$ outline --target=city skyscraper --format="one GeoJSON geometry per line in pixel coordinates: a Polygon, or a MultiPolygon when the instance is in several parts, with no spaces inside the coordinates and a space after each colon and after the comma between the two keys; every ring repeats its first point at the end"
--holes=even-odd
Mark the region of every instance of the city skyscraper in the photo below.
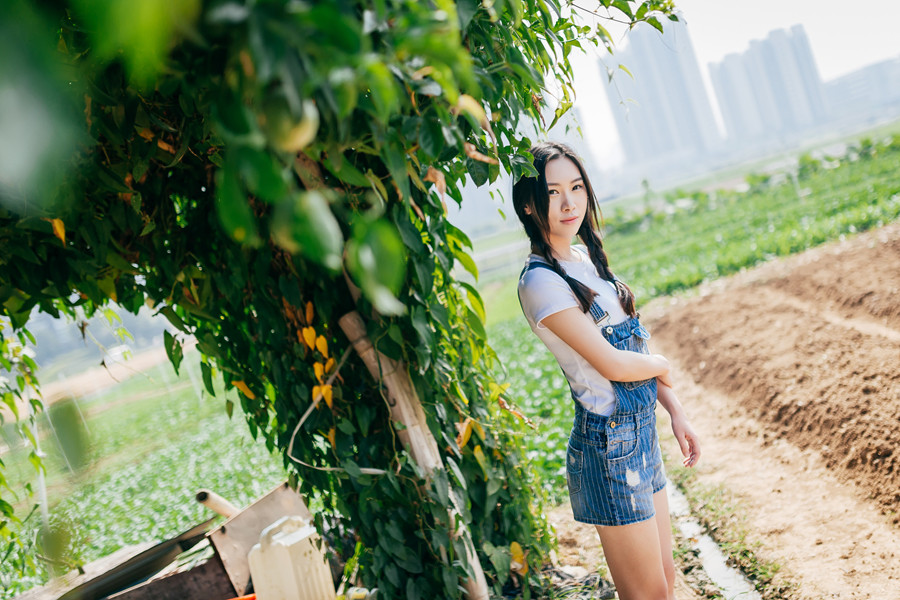
{"type": "Polygon", "coordinates": [[[830,115],[835,119],[841,121],[873,121],[894,117],[900,112],[900,57],[872,64],[825,83],[824,88],[830,115]]]}
{"type": "Polygon", "coordinates": [[[627,36],[628,46],[616,54],[617,63],[625,66],[631,76],[619,70],[606,90],[628,163],[632,166],[669,165],[683,164],[709,154],[720,141],[711,106],[703,85],[699,66],[686,26],[680,22],[666,22],[664,35],[646,24],[639,24],[627,36]]]}
{"type": "Polygon", "coordinates": [[[729,54],[721,62],[710,65],[710,74],[729,140],[733,142],[746,142],[777,138],[807,130],[825,120],[828,113],[825,100],[824,89],[803,26],[795,25],[788,31],[781,29],[770,32],[764,40],[751,40],[749,49],[740,54],[729,54]]]}

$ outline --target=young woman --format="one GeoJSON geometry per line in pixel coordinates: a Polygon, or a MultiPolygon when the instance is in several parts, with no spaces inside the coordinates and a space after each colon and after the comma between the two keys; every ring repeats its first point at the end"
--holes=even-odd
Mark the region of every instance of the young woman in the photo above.
{"type": "Polygon", "coordinates": [[[675,599],[671,533],[663,470],[656,428],[655,408],[657,400],[668,412],[687,467],[696,465],[700,452],[698,441],[672,388],[668,361],[661,355],[648,353],[646,341],[650,336],[638,320],[632,291],[611,272],[599,232],[599,210],[589,179],[572,148],[548,141],[531,148],[538,177],[522,177],[513,188],[514,208],[531,242],[531,253],[518,283],[519,302],[532,329],[556,357],[568,382],[575,405],[575,418],[567,449],[567,483],[575,521],[596,525],[609,569],[621,600],[670,600],[675,599]],[[576,235],[584,245],[571,246],[576,235]]]}

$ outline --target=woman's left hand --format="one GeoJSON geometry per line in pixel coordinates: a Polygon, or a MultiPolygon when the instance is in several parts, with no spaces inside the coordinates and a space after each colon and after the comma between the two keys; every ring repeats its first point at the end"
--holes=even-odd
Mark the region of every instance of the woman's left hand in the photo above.
{"type": "Polygon", "coordinates": [[[678,415],[672,419],[672,430],[679,444],[684,457],[683,464],[686,467],[692,467],[696,465],[701,454],[699,440],[691,425],[685,417],[678,415]]]}

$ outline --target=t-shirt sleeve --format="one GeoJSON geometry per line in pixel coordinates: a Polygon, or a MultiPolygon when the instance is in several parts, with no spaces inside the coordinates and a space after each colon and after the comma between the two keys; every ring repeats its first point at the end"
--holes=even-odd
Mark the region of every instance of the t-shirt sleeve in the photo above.
{"type": "Polygon", "coordinates": [[[545,327],[540,323],[546,317],[566,309],[580,305],[570,287],[561,277],[551,270],[538,268],[526,272],[519,280],[518,289],[519,300],[524,314],[531,324],[540,327],[545,327]]]}

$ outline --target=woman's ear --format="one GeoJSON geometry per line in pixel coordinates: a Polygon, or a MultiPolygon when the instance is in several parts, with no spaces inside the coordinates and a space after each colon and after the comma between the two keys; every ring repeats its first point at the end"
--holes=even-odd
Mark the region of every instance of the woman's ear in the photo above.
{"type": "Polygon", "coordinates": [[[526,205],[525,207],[524,205],[524,210],[525,214],[530,216],[532,213],[530,206],[526,205]]]}

